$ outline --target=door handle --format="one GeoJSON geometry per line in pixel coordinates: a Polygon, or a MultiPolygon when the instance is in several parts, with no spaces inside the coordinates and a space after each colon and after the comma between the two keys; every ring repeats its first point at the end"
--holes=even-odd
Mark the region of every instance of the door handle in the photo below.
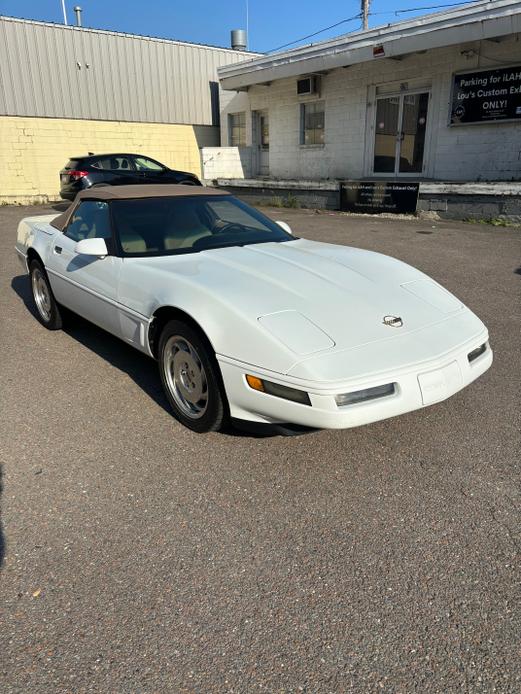
{"type": "Polygon", "coordinates": [[[62,252],[62,247],[58,246],[55,246],[54,248],[54,252],[58,254],[61,254],[62,252]]]}

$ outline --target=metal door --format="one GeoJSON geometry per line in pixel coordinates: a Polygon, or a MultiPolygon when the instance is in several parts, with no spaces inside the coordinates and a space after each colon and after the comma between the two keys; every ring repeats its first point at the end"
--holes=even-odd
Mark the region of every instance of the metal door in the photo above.
{"type": "Polygon", "coordinates": [[[118,285],[122,259],[109,254],[103,258],[78,254],[75,249],[79,240],[95,237],[104,238],[110,247],[112,237],[107,202],[85,200],[81,203],[75,211],[64,233],[58,233],[54,237],[45,263],[53,292],[58,302],[103,328],[116,335],[120,335],[119,316],[117,301],[118,285]]]}

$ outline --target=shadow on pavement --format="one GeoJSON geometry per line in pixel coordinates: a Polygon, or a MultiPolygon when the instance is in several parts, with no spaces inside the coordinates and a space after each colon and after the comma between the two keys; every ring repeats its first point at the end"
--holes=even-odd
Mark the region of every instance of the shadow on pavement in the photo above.
{"type": "MultiPolygon", "coordinates": [[[[126,374],[153,400],[171,416],[171,409],[164,393],[155,361],[105,331],[79,316],[65,309],[64,318],[64,332],[126,374]]],[[[275,430],[270,426],[256,428],[252,427],[244,427],[229,425],[224,428],[221,433],[228,436],[258,438],[270,437],[281,434],[281,430],[275,430]]],[[[11,285],[16,294],[21,298],[29,312],[37,321],[37,315],[30,289],[28,275],[21,275],[13,278],[11,285]]],[[[303,430],[281,435],[296,435],[308,432],[303,430]]]]}
{"type": "MultiPolygon", "coordinates": [[[[153,360],[105,331],[77,315],[65,310],[63,331],[77,341],[103,358],[118,369],[124,372],[160,406],[166,411],[170,413],[169,405],[163,392],[156,364],[153,360]]],[[[20,297],[31,314],[36,318],[36,310],[33,303],[27,274],[13,278],[11,285],[16,294],[20,297]]]]}
{"type": "Polygon", "coordinates": [[[3,489],[2,478],[2,467],[0,464],[0,567],[2,566],[5,552],[5,541],[3,531],[1,512],[2,508],[1,503],[1,497],[3,489]]]}
{"type": "Polygon", "coordinates": [[[517,268],[514,272],[516,274],[521,275],[521,266],[517,268]]]}
{"type": "Polygon", "coordinates": [[[11,286],[15,292],[22,300],[25,306],[34,318],[37,318],[36,308],[32,299],[29,283],[29,275],[20,275],[12,279],[11,286]]]}

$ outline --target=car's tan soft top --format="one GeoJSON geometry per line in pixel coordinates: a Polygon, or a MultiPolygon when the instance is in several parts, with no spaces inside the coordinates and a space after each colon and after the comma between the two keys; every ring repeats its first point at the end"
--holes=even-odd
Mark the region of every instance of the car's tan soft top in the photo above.
{"type": "Polygon", "coordinates": [[[137,185],[115,186],[103,186],[84,190],[78,193],[74,201],[65,211],[49,223],[61,232],[66,227],[73,212],[81,200],[92,200],[107,201],[121,199],[135,199],[155,197],[170,197],[177,196],[188,197],[206,195],[216,195],[221,196],[230,195],[226,191],[210,187],[170,184],[161,184],[157,185],[137,185]]]}

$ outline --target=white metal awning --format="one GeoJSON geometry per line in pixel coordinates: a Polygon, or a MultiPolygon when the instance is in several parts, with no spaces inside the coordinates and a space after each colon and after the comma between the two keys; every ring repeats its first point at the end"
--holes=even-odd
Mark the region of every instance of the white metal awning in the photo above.
{"type": "Polygon", "coordinates": [[[521,33],[521,0],[496,0],[477,2],[450,10],[350,34],[334,39],[283,52],[273,54],[218,68],[218,74],[222,88],[230,90],[243,90],[252,85],[266,83],[279,79],[300,75],[318,73],[340,67],[389,58],[397,58],[411,53],[481,40],[494,39],[513,34],[521,33]]]}

